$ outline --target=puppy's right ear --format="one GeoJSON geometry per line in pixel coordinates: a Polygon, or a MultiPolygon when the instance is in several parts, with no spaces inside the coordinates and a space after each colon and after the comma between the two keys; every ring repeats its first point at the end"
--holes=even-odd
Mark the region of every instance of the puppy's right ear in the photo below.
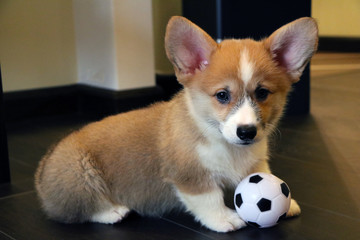
{"type": "Polygon", "coordinates": [[[188,20],[182,17],[174,16],[170,20],[167,26],[165,40],[165,47],[167,56],[172,63],[175,69],[176,75],[180,77],[196,74],[197,71],[203,71],[210,63],[210,56],[217,47],[217,43],[205,32],[200,28],[188,20]]]}

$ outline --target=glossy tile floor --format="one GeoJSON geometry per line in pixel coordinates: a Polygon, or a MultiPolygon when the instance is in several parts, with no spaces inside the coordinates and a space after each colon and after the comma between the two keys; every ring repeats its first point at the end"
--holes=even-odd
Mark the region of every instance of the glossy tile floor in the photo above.
{"type": "Polygon", "coordinates": [[[38,119],[26,120],[8,125],[8,137],[12,179],[12,183],[0,185],[0,239],[204,239],[351,239],[360,239],[360,54],[323,54],[316,55],[312,63],[311,98],[311,114],[307,116],[287,118],[283,120],[279,130],[275,135],[272,150],[271,164],[274,174],[285,180],[291,188],[293,197],[297,199],[302,208],[302,216],[281,222],[278,226],[268,229],[258,229],[250,227],[229,234],[218,234],[203,228],[184,212],[173,213],[158,219],[141,217],[133,213],[121,223],[112,225],[94,224],[90,223],[84,224],[66,225],[47,220],[40,210],[33,186],[33,174],[39,160],[49,146],[71,131],[94,119],[75,116],[66,116],[38,119]]]}

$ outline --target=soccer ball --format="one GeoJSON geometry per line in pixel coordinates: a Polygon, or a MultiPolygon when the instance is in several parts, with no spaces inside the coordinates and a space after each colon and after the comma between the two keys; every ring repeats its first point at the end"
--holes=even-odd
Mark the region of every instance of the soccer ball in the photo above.
{"type": "Polygon", "coordinates": [[[286,183],[274,175],[265,173],[255,173],[248,176],[240,182],[235,191],[234,200],[236,210],[240,217],[249,225],[261,228],[271,227],[277,224],[281,219],[285,217],[288,210],[289,210],[291,199],[291,195],[290,190],[286,183]]]}

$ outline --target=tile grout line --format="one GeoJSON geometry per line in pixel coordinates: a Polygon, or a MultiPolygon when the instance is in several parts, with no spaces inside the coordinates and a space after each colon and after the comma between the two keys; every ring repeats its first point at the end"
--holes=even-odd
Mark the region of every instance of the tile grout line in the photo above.
{"type": "Polygon", "coordinates": [[[3,200],[12,198],[21,196],[30,194],[35,192],[35,190],[30,190],[32,191],[28,191],[20,193],[7,196],[3,197],[0,197],[0,201],[3,200]]]}
{"type": "Polygon", "coordinates": [[[301,205],[302,205],[312,208],[314,208],[318,210],[324,211],[324,212],[332,214],[343,217],[359,222],[360,222],[360,219],[359,218],[355,218],[347,215],[345,214],[340,213],[327,209],[326,209],[312,205],[313,204],[309,204],[299,201],[297,202],[301,205]]]}
{"type": "Polygon", "coordinates": [[[32,164],[29,164],[28,162],[15,157],[11,157],[10,160],[10,162],[16,162],[21,165],[32,169],[36,168],[37,167],[32,164]]]}
{"type": "MultiPolygon", "coordinates": [[[[276,158],[277,156],[290,160],[294,162],[303,164],[305,163],[309,165],[309,166],[320,167],[324,167],[323,164],[311,162],[306,161],[299,159],[295,158],[297,157],[288,156],[288,154],[286,154],[274,152],[273,154],[272,152],[270,157],[272,157],[276,158]]],[[[346,165],[349,167],[340,167],[336,168],[336,170],[349,171],[349,169],[352,171],[350,172],[356,176],[358,176],[358,172],[349,165],[346,165]]]]}
{"type": "Polygon", "coordinates": [[[4,232],[0,230],[0,233],[12,240],[17,240],[4,232]]]}
{"type": "Polygon", "coordinates": [[[201,235],[207,238],[215,240],[215,239],[201,232],[197,231],[196,230],[186,226],[178,223],[169,219],[161,217],[161,219],[162,219],[168,222],[176,225],[189,230],[196,233],[201,235]]]}

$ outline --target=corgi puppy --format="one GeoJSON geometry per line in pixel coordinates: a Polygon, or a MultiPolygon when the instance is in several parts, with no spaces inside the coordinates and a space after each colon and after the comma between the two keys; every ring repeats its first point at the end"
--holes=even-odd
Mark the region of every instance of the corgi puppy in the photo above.
{"type": "MultiPolygon", "coordinates": [[[[219,232],[227,232],[239,229],[246,225],[235,211],[225,206],[223,199],[223,186],[235,187],[243,178],[254,172],[270,172],[268,161],[268,137],[273,131],[283,111],[287,96],[292,84],[298,81],[306,65],[317,48],[318,36],[317,23],[311,18],[301,18],[280,28],[269,37],[261,41],[255,41],[251,39],[237,40],[225,40],[218,44],[208,34],[188,20],[182,17],[172,17],[168,24],[165,39],[166,54],[174,67],[177,78],[184,88],[171,101],[157,103],[146,108],[108,117],[98,122],[92,123],[71,134],[61,141],[43,157],[36,172],[35,181],[36,189],[44,211],[52,219],[67,223],[91,221],[110,224],[121,221],[130,211],[135,211],[141,215],[158,216],[174,208],[183,208],[190,213],[203,225],[212,230],[219,232]]],[[[296,201],[292,200],[288,216],[300,215],[300,209],[296,201]]]]}

